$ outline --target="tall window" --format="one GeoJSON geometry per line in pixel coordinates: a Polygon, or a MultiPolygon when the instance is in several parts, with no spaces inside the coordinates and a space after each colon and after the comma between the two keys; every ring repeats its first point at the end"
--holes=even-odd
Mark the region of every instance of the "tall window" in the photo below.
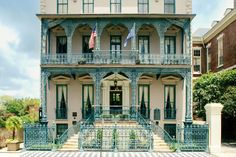
{"type": "Polygon", "coordinates": [[[211,49],[207,48],[207,71],[210,71],[211,69],[211,54],[209,50],[211,49]]]}
{"type": "Polygon", "coordinates": [[[82,46],[83,50],[82,54],[83,53],[92,53],[92,49],[89,49],[89,42],[90,36],[83,36],[82,46]]]}
{"type": "Polygon", "coordinates": [[[199,73],[201,73],[201,49],[194,49],[193,52],[194,53],[193,60],[194,68],[194,72],[199,73]]]}
{"type": "Polygon", "coordinates": [[[149,36],[139,36],[138,39],[139,53],[141,54],[145,54],[149,53],[149,36]]]}
{"type": "Polygon", "coordinates": [[[165,0],[164,3],[164,12],[170,14],[174,14],[175,12],[175,0],[165,0]]]}
{"type": "Polygon", "coordinates": [[[94,11],[94,0],[83,0],[83,13],[87,14],[95,12],[94,11]]]}
{"type": "Polygon", "coordinates": [[[67,37],[65,36],[57,36],[57,41],[56,39],[57,43],[57,47],[56,52],[59,53],[67,53],[67,37]]]}
{"type": "Polygon", "coordinates": [[[67,85],[57,85],[57,89],[56,87],[57,93],[57,99],[56,103],[57,101],[56,108],[56,118],[59,119],[67,119],[67,108],[68,104],[67,95],[67,85]]]}
{"type": "Polygon", "coordinates": [[[139,85],[138,97],[139,103],[139,111],[142,116],[143,114],[143,117],[148,118],[149,118],[149,108],[150,110],[149,101],[149,85],[139,85]]]}
{"type": "Polygon", "coordinates": [[[175,105],[176,101],[175,96],[176,91],[175,91],[176,89],[174,85],[165,85],[164,98],[164,115],[165,119],[175,119],[176,117],[176,103],[175,105]]]}
{"type": "Polygon", "coordinates": [[[176,37],[174,36],[165,36],[165,54],[175,54],[176,52],[176,37]]]}
{"type": "Polygon", "coordinates": [[[219,39],[217,39],[218,41],[218,66],[222,66],[223,64],[223,35],[219,35],[221,36],[217,38],[219,39]]]}
{"type": "Polygon", "coordinates": [[[86,119],[92,114],[94,105],[93,106],[94,102],[94,94],[93,85],[83,85],[82,98],[83,109],[82,111],[83,115],[82,115],[84,119],[86,119]]]}
{"type": "Polygon", "coordinates": [[[138,13],[149,13],[149,0],[138,0],[138,13]]]}
{"type": "Polygon", "coordinates": [[[57,0],[57,13],[60,14],[67,14],[68,12],[68,0],[57,0]]]}
{"type": "Polygon", "coordinates": [[[121,13],[121,0],[110,0],[110,12],[113,13],[121,13]]]}

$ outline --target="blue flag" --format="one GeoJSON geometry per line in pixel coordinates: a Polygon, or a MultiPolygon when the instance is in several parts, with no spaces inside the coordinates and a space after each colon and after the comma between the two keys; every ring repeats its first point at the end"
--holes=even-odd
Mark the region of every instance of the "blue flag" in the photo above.
{"type": "Polygon", "coordinates": [[[124,43],[124,47],[126,47],[129,40],[135,37],[135,26],[134,24],[128,35],[124,43]]]}

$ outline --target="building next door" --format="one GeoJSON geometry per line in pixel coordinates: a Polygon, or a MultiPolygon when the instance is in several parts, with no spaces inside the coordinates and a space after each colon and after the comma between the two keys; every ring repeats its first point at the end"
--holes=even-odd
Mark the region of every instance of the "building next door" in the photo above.
{"type": "Polygon", "coordinates": [[[111,87],[110,94],[110,114],[122,114],[122,91],[120,86],[118,87],[111,87]]]}
{"type": "Polygon", "coordinates": [[[110,56],[111,56],[110,58],[112,63],[120,63],[121,59],[121,36],[117,36],[118,35],[114,36],[110,36],[110,56]]]}

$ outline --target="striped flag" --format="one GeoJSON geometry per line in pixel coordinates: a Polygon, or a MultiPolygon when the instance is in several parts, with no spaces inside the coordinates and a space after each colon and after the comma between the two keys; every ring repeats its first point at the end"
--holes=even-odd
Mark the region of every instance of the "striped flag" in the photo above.
{"type": "Polygon", "coordinates": [[[96,25],[95,25],[91,33],[90,39],[89,42],[89,49],[91,49],[95,47],[95,37],[97,36],[96,31],[96,25]]]}
{"type": "Polygon", "coordinates": [[[126,47],[129,40],[135,37],[135,24],[134,24],[127,37],[124,43],[124,47],[126,47]]]}

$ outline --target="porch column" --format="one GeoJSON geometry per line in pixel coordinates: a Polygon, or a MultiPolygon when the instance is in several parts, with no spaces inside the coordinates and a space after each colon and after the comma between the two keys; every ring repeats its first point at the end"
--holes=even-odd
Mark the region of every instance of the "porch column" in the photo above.
{"type": "Polygon", "coordinates": [[[135,35],[134,36],[131,41],[131,48],[132,50],[136,50],[136,24],[135,21],[131,29],[133,28],[134,30],[135,35]]]}
{"type": "Polygon", "coordinates": [[[191,70],[187,72],[186,72],[185,76],[184,80],[185,78],[186,90],[186,107],[185,120],[185,124],[191,124],[192,122],[192,87],[191,70]]]}
{"type": "Polygon", "coordinates": [[[76,25],[70,22],[67,22],[69,23],[65,23],[65,24],[61,26],[64,28],[66,36],[67,36],[67,53],[70,54],[72,53],[72,40],[74,32],[76,28],[76,25]]]}
{"type": "Polygon", "coordinates": [[[159,34],[160,40],[160,55],[163,55],[165,52],[164,53],[165,49],[165,45],[164,41],[165,37],[164,36],[164,32],[160,32],[159,34]]]}
{"type": "Polygon", "coordinates": [[[192,64],[192,54],[191,56],[192,52],[192,44],[191,31],[191,27],[190,22],[186,22],[188,23],[184,25],[184,32],[186,37],[185,40],[186,44],[185,42],[186,45],[185,50],[186,55],[188,55],[190,62],[189,60],[188,64],[192,64]]]}
{"type": "Polygon", "coordinates": [[[100,26],[97,22],[96,25],[96,30],[97,34],[96,39],[96,50],[100,50],[101,44],[100,43],[100,39],[102,31],[100,28],[100,26]]]}
{"type": "Polygon", "coordinates": [[[46,47],[48,30],[48,25],[46,21],[44,20],[42,20],[41,27],[41,54],[46,54],[46,47]]]}
{"type": "Polygon", "coordinates": [[[41,122],[43,123],[47,123],[47,82],[49,75],[49,73],[45,72],[41,72],[41,93],[40,91],[41,95],[41,101],[42,113],[42,117],[41,122]]]}

